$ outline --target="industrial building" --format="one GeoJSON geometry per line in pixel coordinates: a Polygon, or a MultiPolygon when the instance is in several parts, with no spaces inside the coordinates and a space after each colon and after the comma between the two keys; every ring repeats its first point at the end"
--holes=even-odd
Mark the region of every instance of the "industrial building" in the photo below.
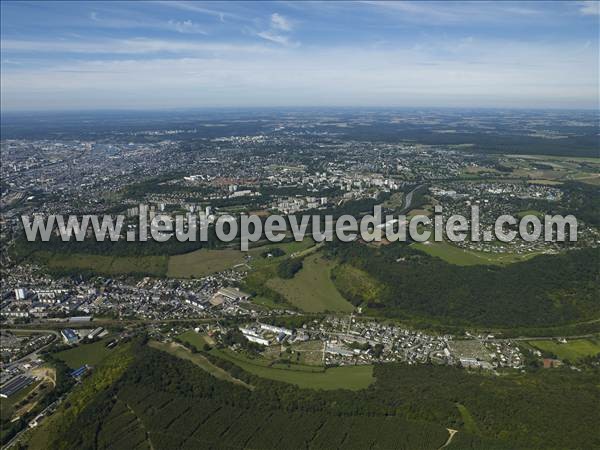
{"type": "Polygon", "coordinates": [[[73,329],[68,328],[61,330],[61,337],[62,335],[64,342],[70,344],[75,343],[78,341],[78,337],[76,333],[73,329]]]}
{"type": "Polygon", "coordinates": [[[102,333],[103,329],[102,327],[97,327],[99,328],[96,328],[87,335],[87,339],[93,339],[98,336],[102,333]]]}
{"type": "Polygon", "coordinates": [[[0,390],[0,398],[7,398],[20,391],[34,382],[35,378],[22,375],[20,375],[7,382],[0,390]]]}
{"type": "Polygon", "coordinates": [[[237,301],[246,300],[251,296],[248,294],[243,292],[236,288],[226,287],[228,288],[222,288],[216,293],[222,296],[231,301],[237,301]]]}

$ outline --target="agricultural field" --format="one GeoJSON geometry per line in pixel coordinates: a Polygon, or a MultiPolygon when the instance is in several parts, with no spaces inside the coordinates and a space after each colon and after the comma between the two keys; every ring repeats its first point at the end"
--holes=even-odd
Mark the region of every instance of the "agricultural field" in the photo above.
{"type": "Polygon", "coordinates": [[[326,369],[292,364],[270,366],[268,361],[264,359],[252,360],[227,349],[218,349],[214,348],[210,351],[213,355],[232,362],[248,372],[261,377],[277,381],[293,384],[303,388],[328,390],[339,389],[359,390],[367,388],[374,381],[373,372],[373,366],[368,365],[335,367],[326,369]]]}
{"type": "Polygon", "coordinates": [[[65,362],[70,368],[75,369],[87,364],[93,366],[98,364],[111,353],[111,349],[106,348],[107,340],[102,340],[89,344],[81,344],[76,347],[56,353],[54,356],[59,359],[65,362]]]}
{"type": "Polygon", "coordinates": [[[557,355],[559,359],[565,359],[571,361],[575,361],[586,356],[593,356],[600,353],[600,338],[580,339],[570,340],[566,343],[561,343],[551,340],[538,340],[528,341],[528,344],[542,351],[549,352],[557,355]]]}
{"type": "Polygon", "coordinates": [[[509,164],[514,167],[513,175],[528,179],[530,183],[540,184],[555,185],[568,180],[573,180],[595,185],[600,184],[600,175],[597,173],[600,168],[600,158],[568,157],[537,155],[505,155],[511,160],[509,164]],[[549,167],[547,169],[539,169],[535,164],[542,164],[549,167]]]}
{"type": "Polygon", "coordinates": [[[134,274],[138,274],[158,276],[164,276],[167,270],[167,256],[142,256],[138,257],[120,256],[109,256],[89,254],[63,254],[43,252],[36,252],[35,259],[42,261],[49,269],[63,271],[89,271],[108,276],[134,274]]]}
{"type": "Polygon", "coordinates": [[[432,256],[440,258],[449,263],[462,266],[479,265],[504,265],[527,260],[538,255],[539,253],[518,254],[514,253],[488,253],[464,249],[459,248],[445,241],[440,242],[428,241],[427,242],[413,243],[411,246],[432,256]]]}
{"type": "Polygon", "coordinates": [[[344,299],[335,286],[330,275],[335,264],[317,253],[304,258],[303,267],[292,279],[271,278],[266,282],[267,286],[284,296],[288,302],[306,312],[318,312],[331,311],[350,312],[354,309],[351,303],[344,299]]]}

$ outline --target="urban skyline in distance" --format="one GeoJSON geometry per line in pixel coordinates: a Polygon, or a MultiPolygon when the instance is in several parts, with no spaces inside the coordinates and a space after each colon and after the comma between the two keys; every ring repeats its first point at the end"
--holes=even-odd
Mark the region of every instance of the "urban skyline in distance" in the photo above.
{"type": "Polygon", "coordinates": [[[3,112],[41,110],[152,109],[224,107],[352,106],[413,107],[469,107],[598,109],[598,63],[599,3],[594,1],[570,2],[282,2],[5,2],[1,3],[2,29],[2,106],[3,112]]]}

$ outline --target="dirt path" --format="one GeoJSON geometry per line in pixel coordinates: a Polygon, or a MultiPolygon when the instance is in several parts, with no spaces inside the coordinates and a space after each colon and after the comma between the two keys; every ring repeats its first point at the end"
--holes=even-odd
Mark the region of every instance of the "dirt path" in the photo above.
{"type": "Polygon", "coordinates": [[[448,433],[449,431],[449,436],[447,440],[444,445],[441,446],[440,449],[447,447],[451,442],[454,436],[458,431],[458,430],[447,428],[448,433]]]}
{"type": "Polygon", "coordinates": [[[173,342],[168,344],[152,340],[148,342],[149,346],[158,350],[164,351],[180,358],[185,359],[190,361],[210,374],[215,377],[232,383],[240,385],[252,391],[255,387],[239,379],[234,377],[227,371],[215,365],[202,355],[198,353],[192,354],[190,350],[183,345],[173,342]]]}

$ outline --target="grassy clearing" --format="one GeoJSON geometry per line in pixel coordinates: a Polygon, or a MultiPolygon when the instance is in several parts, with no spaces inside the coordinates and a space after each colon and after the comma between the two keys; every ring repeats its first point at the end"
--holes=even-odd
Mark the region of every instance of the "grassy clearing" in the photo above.
{"type": "Polygon", "coordinates": [[[187,343],[194,345],[197,349],[201,350],[206,343],[207,343],[203,336],[193,330],[189,330],[179,335],[178,334],[178,338],[187,343]]]}
{"type": "Polygon", "coordinates": [[[384,202],[383,205],[384,208],[395,209],[401,209],[404,203],[404,193],[400,192],[396,193],[392,194],[389,199],[384,202]]]}
{"type": "Polygon", "coordinates": [[[537,210],[524,210],[517,213],[517,217],[520,219],[528,215],[533,215],[539,218],[543,218],[545,214],[537,210]]]}
{"type": "Polygon", "coordinates": [[[375,280],[369,274],[362,270],[354,267],[348,264],[341,264],[332,269],[332,277],[336,285],[346,298],[363,300],[367,302],[377,302],[381,296],[382,290],[381,285],[375,280]]]}
{"type": "Polygon", "coordinates": [[[272,278],[267,281],[267,286],[283,295],[293,305],[307,312],[317,312],[332,311],[351,312],[354,308],[351,303],[344,299],[335,286],[330,275],[335,264],[316,253],[305,258],[303,268],[291,279],[272,278]]]}
{"type": "Polygon", "coordinates": [[[501,265],[524,261],[536,256],[540,253],[519,254],[509,253],[500,254],[480,252],[472,250],[462,249],[444,241],[440,242],[429,241],[420,243],[413,243],[412,247],[428,254],[431,256],[438,257],[449,263],[462,266],[477,265],[501,265]]]}
{"type": "Polygon", "coordinates": [[[238,250],[229,249],[217,250],[200,249],[186,254],[171,256],[168,261],[167,276],[175,278],[187,278],[202,277],[209,274],[225,270],[245,261],[245,253],[238,250]]]}
{"type": "Polygon", "coordinates": [[[300,242],[275,243],[252,248],[248,252],[232,249],[225,249],[215,250],[201,249],[185,254],[173,256],[169,257],[167,275],[174,278],[181,278],[200,277],[231,268],[236,265],[247,262],[253,266],[259,267],[273,263],[289,256],[294,253],[301,252],[315,245],[311,240],[305,240],[300,242]],[[283,256],[275,258],[263,258],[261,254],[276,247],[280,248],[287,254],[283,256]],[[248,255],[252,259],[247,259],[248,255]]]}
{"type": "Polygon", "coordinates": [[[210,352],[218,357],[225,359],[237,365],[248,372],[264,378],[296,385],[302,388],[330,390],[339,389],[359,390],[367,388],[374,380],[373,373],[373,367],[368,365],[335,367],[326,369],[299,365],[280,365],[268,366],[269,362],[265,360],[251,360],[226,349],[221,350],[214,348],[210,352]]]}
{"type": "Polygon", "coordinates": [[[600,353],[600,339],[577,339],[569,341],[565,344],[550,340],[541,340],[527,341],[530,345],[542,351],[550,352],[556,355],[561,359],[566,359],[572,361],[576,361],[576,360],[586,356],[592,356],[600,353]]]}
{"type": "Polygon", "coordinates": [[[36,252],[35,258],[41,261],[51,270],[70,271],[92,271],[99,274],[111,276],[133,274],[139,274],[159,276],[164,276],[167,270],[167,256],[142,256],[138,257],[112,256],[85,254],[60,254],[45,252],[36,252]]]}
{"type": "Polygon", "coordinates": [[[461,416],[465,426],[465,428],[468,432],[476,435],[480,435],[480,431],[474,419],[467,408],[459,402],[456,406],[461,416]]]}
{"type": "Polygon", "coordinates": [[[540,179],[532,179],[527,181],[529,182],[527,183],[532,184],[545,185],[552,186],[564,184],[562,182],[554,180],[540,179]]]}
{"type": "Polygon", "coordinates": [[[205,357],[200,354],[191,352],[191,351],[177,343],[163,343],[156,341],[149,341],[148,345],[153,348],[162,351],[164,351],[176,357],[190,361],[212,375],[216,378],[236,384],[241,385],[251,390],[253,387],[236,378],[232,377],[228,372],[214,365],[205,357]]]}
{"type": "Polygon", "coordinates": [[[299,242],[294,241],[282,243],[275,243],[253,248],[250,249],[248,253],[252,257],[251,266],[254,268],[259,268],[280,262],[286,258],[293,256],[295,257],[302,256],[316,248],[315,242],[310,239],[306,239],[299,242]],[[272,250],[278,248],[285,252],[283,256],[266,258],[261,255],[264,253],[272,250]]]}
{"type": "Polygon", "coordinates": [[[111,353],[111,349],[106,348],[106,339],[89,344],[82,344],[74,348],[62,351],[54,355],[66,363],[70,368],[75,369],[87,364],[93,366],[97,365],[111,353]]]}

